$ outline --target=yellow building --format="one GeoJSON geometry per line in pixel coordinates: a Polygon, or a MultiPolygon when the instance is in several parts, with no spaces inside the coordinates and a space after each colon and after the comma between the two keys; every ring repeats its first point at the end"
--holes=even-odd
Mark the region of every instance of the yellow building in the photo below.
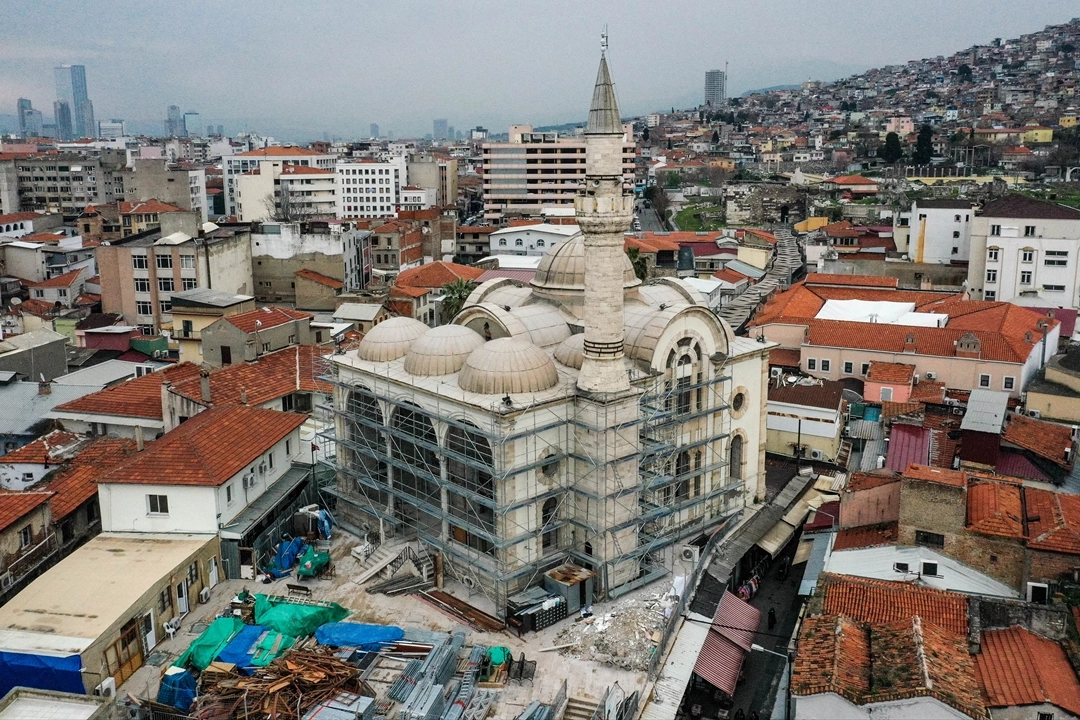
{"type": "Polygon", "coordinates": [[[205,288],[197,288],[174,293],[171,299],[173,320],[173,338],[178,344],[180,362],[203,363],[201,339],[201,332],[208,326],[223,317],[252,311],[256,309],[253,296],[228,293],[205,288]]]}
{"type": "Polygon", "coordinates": [[[1021,136],[1021,140],[1025,145],[1050,143],[1053,139],[1053,129],[1046,127],[1032,127],[1024,130],[1021,136]]]}
{"type": "Polygon", "coordinates": [[[828,217],[810,217],[805,220],[794,225],[795,231],[799,233],[807,233],[816,230],[829,224],[830,221],[828,217]]]}
{"type": "Polygon", "coordinates": [[[1078,119],[1076,115],[1067,115],[1060,117],[1058,123],[1061,128],[1069,128],[1076,127],[1078,119]]]}

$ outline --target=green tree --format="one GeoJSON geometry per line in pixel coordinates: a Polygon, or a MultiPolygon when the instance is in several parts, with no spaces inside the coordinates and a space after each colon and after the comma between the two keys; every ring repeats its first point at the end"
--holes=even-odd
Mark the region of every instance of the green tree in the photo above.
{"type": "Polygon", "coordinates": [[[643,282],[647,279],[648,271],[647,260],[639,251],[637,247],[631,247],[626,253],[633,267],[636,276],[643,282]]]}
{"type": "Polygon", "coordinates": [[[964,82],[971,82],[973,73],[969,65],[965,63],[960,66],[957,71],[957,75],[958,79],[964,82]]]}
{"type": "Polygon", "coordinates": [[[473,282],[462,277],[443,286],[443,294],[441,304],[443,322],[448,322],[460,312],[468,298],[477,285],[473,282]]]}
{"type": "Polygon", "coordinates": [[[715,129],[712,135],[712,142],[713,144],[717,144],[721,141],[720,140],[719,132],[715,129]]]}
{"type": "Polygon", "coordinates": [[[900,160],[903,155],[903,149],[900,142],[899,137],[896,132],[888,132],[884,145],[879,148],[878,153],[879,157],[886,163],[892,164],[900,160]]]}
{"type": "Polygon", "coordinates": [[[643,131],[642,136],[642,140],[646,142],[648,142],[650,138],[650,131],[648,127],[646,126],[643,131]]]}
{"type": "Polygon", "coordinates": [[[933,138],[933,131],[930,126],[924,124],[920,129],[917,137],[916,146],[912,156],[913,163],[916,165],[925,165],[929,164],[933,154],[932,140],[933,138]]]}

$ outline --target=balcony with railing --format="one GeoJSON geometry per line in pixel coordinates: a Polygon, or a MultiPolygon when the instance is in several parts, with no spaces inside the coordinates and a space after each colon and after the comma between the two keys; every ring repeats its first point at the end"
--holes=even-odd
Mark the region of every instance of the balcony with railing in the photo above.
{"type": "Polygon", "coordinates": [[[5,553],[0,561],[0,590],[12,585],[52,558],[59,548],[56,536],[50,529],[39,533],[33,537],[30,545],[13,553],[5,553]]]}

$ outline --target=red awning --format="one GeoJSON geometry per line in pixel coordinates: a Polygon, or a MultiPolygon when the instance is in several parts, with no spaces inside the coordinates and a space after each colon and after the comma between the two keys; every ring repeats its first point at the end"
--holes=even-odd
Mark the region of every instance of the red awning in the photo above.
{"type": "Polygon", "coordinates": [[[695,665],[694,672],[715,687],[733,696],[744,658],[750,647],[760,622],[760,611],[726,590],[714,617],[713,623],[695,665]]]}

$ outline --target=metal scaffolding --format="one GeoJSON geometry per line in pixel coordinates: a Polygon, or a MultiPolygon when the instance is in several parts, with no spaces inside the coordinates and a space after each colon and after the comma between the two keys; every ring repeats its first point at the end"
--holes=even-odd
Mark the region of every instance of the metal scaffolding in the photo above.
{"type": "Polygon", "coordinates": [[[695,382],[678,381],[671,373],[631,371],[637,408],[617,422],[607,420],[615,408],[593,403],[586,418],[575,394],[523,405],[506,397],[466,416],[461,402],[418,387],[410,390],[402,380],[359,370],[342,372],[335,362],[321,379],[334,387],[334,403],[322,408],[333,421],[320,435],[333,452],[320,459],[332,472],[318,474],[323,495],[334,498],[343,527],[361,535],[376,534],[383,543],[392,538],[417,540],[443,556],[446,573],[487,596],[502,615],[508,596],[536,583],[542,573],[569,560],[597,571],[600,591],[612,597],[669,573],[666,551],[678,541],[702,534],[738,508],[732,502],[744,484],[729,479],[726,441],[730,434],[729,378],[724,363],[698,369],[695,382]],[[592,453],[576,440],[581,433],[590,433],[592,453]],[[592,475],[603,480],[590,490],[584,481],[592,475]],[[612,446],[626,451],[613,464],[612,446]]]}

